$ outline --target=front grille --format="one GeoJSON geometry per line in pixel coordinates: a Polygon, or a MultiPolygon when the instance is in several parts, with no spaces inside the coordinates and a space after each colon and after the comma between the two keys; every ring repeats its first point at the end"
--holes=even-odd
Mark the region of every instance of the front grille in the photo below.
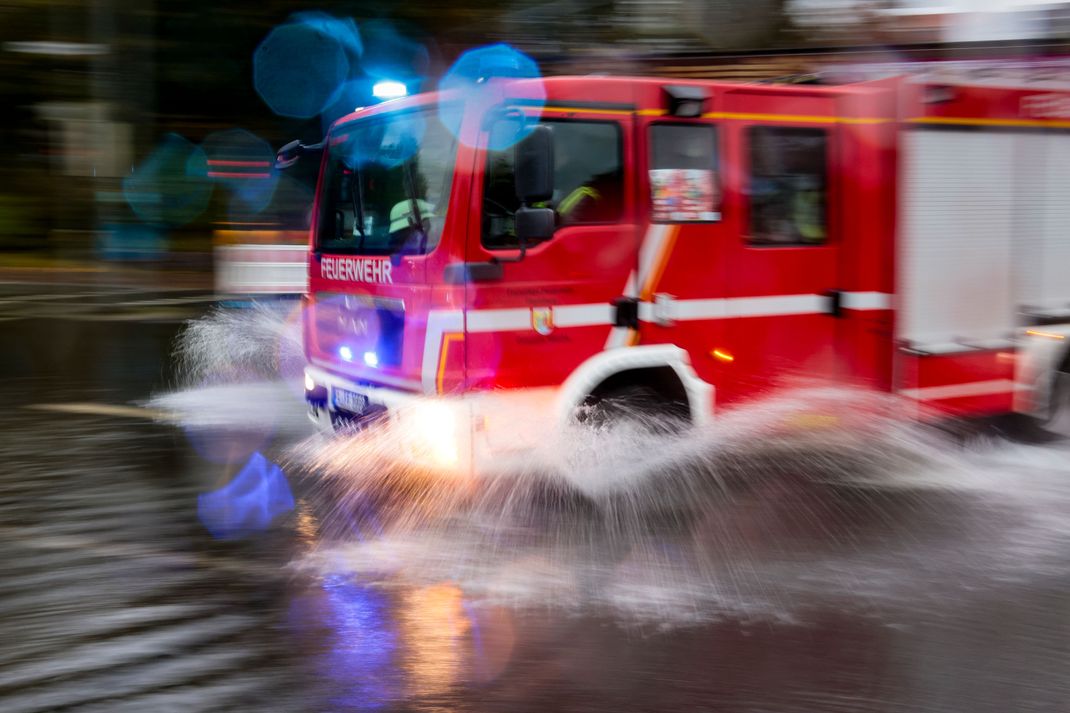
{"type": "Polygon", "coordinates": [[[313,305],[315,338],[318,348],[323,352],[356,363],[367,363],[365,355],[374,353],[374,366],[399,367],[402,360],[405,316],[403,304],[397,300],[390,300],[363,295],[349,295],[330,293],[320,293],[315,296],[313,305]]]}

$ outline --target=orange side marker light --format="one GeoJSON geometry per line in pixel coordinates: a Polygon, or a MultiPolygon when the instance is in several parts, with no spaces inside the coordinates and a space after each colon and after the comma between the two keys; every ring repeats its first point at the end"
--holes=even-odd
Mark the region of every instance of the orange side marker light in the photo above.
{"type": "Polygon", "coordinates": [[[1026,335],[1043,337],[1058,340],[1064,340],[1066,336],[1055,333],[1038,330],[1031,329],[1026,331],[1026,335]]]}

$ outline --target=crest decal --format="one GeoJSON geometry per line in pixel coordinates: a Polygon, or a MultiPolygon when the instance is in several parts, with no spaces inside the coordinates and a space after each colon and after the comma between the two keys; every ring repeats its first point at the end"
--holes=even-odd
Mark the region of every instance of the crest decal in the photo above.
{"type": "Polygon", "coordinates": [[[531,318],[532,328],[539,334],[545,336],[549,335],[554,329],[553,312],[551,307],[531,308],[531,318]]]}

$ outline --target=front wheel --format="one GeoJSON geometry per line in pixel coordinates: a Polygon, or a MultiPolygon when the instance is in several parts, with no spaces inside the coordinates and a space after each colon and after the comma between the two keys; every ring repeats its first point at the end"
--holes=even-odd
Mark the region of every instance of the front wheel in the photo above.
{"type": "Polygon", "coordinates": [[[626,424],[648,433],[669,435],[682,433],[690,424],[690,411],[686,403],[667,397],[650,387],[635,385],[617,387],[588,397],[577,416],[580,422],[599,430],[626,424]]]}

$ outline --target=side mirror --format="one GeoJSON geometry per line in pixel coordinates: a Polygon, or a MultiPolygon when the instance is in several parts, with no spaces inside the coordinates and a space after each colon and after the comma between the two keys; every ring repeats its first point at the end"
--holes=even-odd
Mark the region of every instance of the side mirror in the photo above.
{"type": "Polygon", "coordinates": [[[288,168],[297,162],[301,153],[301,144],[299,140],[295,140],[288,143],[278,150],[274,167],[278,170],[282,170],[288,168]]]}
{"type": "Polygon", "coordinates": [[[304,145],[298,140],[294,140],[281,147],[276,155],[275,166],[275,170],[284,170],[294,165],[304,153],[315,152],[322,150],[326,142],[322,142],[311,145],[304,145]]]}
{"type": "MultiPolygon", "coordinates": [[[[544,125],[537,125],[528,136],[515,145],[515,184],[517,197],[525,204],[551,200],[553,192],[554,150],[552,133],[549,127],[544,125]]],[[[520,218],[517,212],[518,234],[520,218]]]]}
{"type": "Polygon", "coordinates": [[[550,208],[538,208],[520,207],[515,214],[515,231],[518,241],[523,246],[548,240],[554,236],[556,218],[554,210],[550,208]]]}

